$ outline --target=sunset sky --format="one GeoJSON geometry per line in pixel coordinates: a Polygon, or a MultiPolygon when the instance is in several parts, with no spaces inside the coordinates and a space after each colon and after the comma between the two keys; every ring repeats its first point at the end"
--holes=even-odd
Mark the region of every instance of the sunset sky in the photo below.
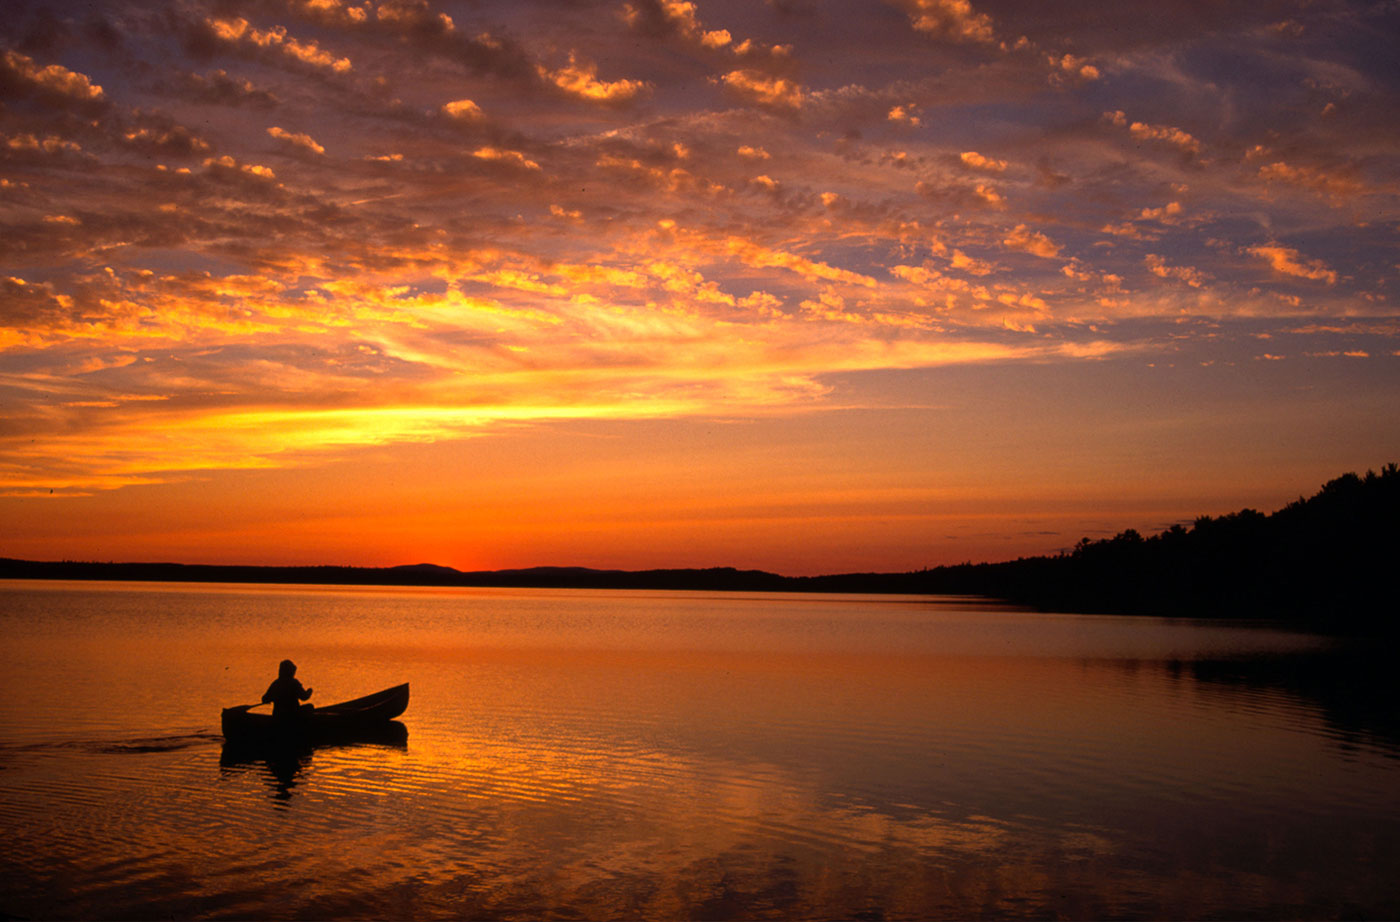
{"type": "Polygon", "coordinates": [[[456,3],[287,0],[66,3],[10,1],[0,33],[0,555],[44,559],[387,565],[428,561],[468,569],[539,565],[756,567],[791,574],[916,567],[1050,552],[1130,527],[1146,532],[1247,505],[1270,511],[1341,473],[1400,460],[1400,11],[1394,3],[1038,2],[1031,0],[552,0],[456,3]]]}

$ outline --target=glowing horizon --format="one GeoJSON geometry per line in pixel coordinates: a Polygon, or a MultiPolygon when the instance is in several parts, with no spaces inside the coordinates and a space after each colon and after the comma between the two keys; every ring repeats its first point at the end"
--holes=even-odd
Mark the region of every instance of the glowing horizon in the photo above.
{"type": "Polygon", "coordinates": [[[516,4],[337,0],[193,0],[161,11],[122,1],[79,12],[21,1],[0,28],[0,512],[9,524],[0,553],[12,557],[386,565],[427,561],[469,569],[541,565],[754,567],[792,574],[915,567],[1054,551],[1089,537],[1253,506],[1272,510],[1334,476],[1400,458],[1400,316],[1395,307],[1400,181],[1386,12],[1357,2],[1232,9],[912,0],[886,2],[613,0],[516,4]]]}

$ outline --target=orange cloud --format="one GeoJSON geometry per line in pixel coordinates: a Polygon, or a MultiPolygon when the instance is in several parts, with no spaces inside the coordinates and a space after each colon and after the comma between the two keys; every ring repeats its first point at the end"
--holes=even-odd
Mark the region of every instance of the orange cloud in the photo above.
{"type": "Polygon", "coordinates": [[[1044,234],[1030,230],[1024,225],[1016,225],[1003,240],[1004,245],[1013,249],[1019,249],[1042,258],[1053,258],[1059,255],[1060,247],[1044,234]]]}
{"type": "Polygon", "coordinates": [[[971,169],[988,172],[1000,173],[1005,171],[1008,165],[1006,161],[986,157],[975,151],[965,151],[960,154],[960,159],[963,164],[971,169]]]}
{"type": "Polygon", "coordinates": [[[31,58],[14,50],[7,50],[0,60],[5,70],[35,87],[82,101],[91,102],[101,101],[106,97],[103,88],[95,84],[85,75],[56,64],[40,66],[31,58]]]}
{"type": "Polygon", "coordinates": [[[743,69],[727,72],[721,79],[724,85],[744,96],[765,105],[783,108],[797,109],[802,107],[806,100],[806,94],[796,82],[784,78],[770,76],[752,69],[743,69]]]}
{"type": "Polygon", "coordinates": [[[1059,72],[1088,81],[1097,80],[1101,75],[1099,69],[1087,61],[1087,59],[1067,53],[1059,57],[1052,55],[1047,56],[1048,63],[1059,72]]]}
{"type": "Polygon", "coordinates": [[[449,117],[465,121],[473,121],[481,119],[483,115],[482,111],[476,103],[469,99],[461,99],[444,103],[440,110],[449,117]]]}
{"type": "Polygon", "coordinates": [[[489,161],[502,162],[526,169],[537,171],[541,169],[539,163],[527,157],[519,151],[503,149],[490,146],[484,146],[473,151],[473,156],[479,159],[489,161]]]}
{"type": "Polygon", "coordinates": [[[1179,217],[1183,210],[1179,202],[1174,201],[1157,208],[1143,208],[1139,215],[1139,220],[1154,220],[1169,223],[1179,217]]]}
{"type": "Polygon", "coordinates": [[[1194,156],[1200,153],[1201,144],[1194,136],[1178,128],[1162,125],[1156,125],[1135,121],[1130,122],[1122,109],[1104,113],[1103,119],[1119,127],[1126,127],[1132,136],[1139,139],[1161,141],[1177,148],[1184,153],[1194,156]]]}
{"type": "Polygon", "coordinates": [[[1184,266],[1169,266],[1161,256],[1154,254],[1149,254],[1144,257],[1144,262],[1153,274],[1162,278],[1174,278],[1184,282],[1191,287],[1196,288],[1203,287],[1206,276],[1194,267],[1184,266]]]}
{"type": "Polygon", "coordinates": [[[267,133],[273,137],[287,142],[292,145],[309,151],[318,155],[324,155],[326,149],[307,134],[289,132],[277,126],[267,128],[267,133]]]}
{"type": "Polygon", "coordinates": [[[730,236],[724,242],[724,249],[730,255],[739,259],[747,265],[760,268],[769,267],[784,268],[812,281],[844,282],[864,287],[875,287],[878,283],[871,277],[761,245],[737,236],[730,236]]]}
{"type": "MultiPolygon", "coordinates": [[[[706,30],[699,21],[697,4],[685,0],[654,0],[650,5],[650,13],[664,22],[678,34],[707,48],[718,49],[729,45],[733,40],[731,33],[725,29],[706,30]]],[[[639,25],[646,16],[640,7],[632,3],[624,5],[624,19],[631,25],[639,25]]]]}
{"type": "Polygon", "coordinates": [[[1264,259],[1277,272],[1286,275],[1325,282],[1329,285],[1335,285],[1339,275],[1320,260],[1304,260],[1297,250],[1274,244],[1246,248],[1246,252],[1264,259]]]}
{"type": "Polygon", "coordinates": [[[968,0],[902,0],[901,4],[909,14],[912,27],[917,31],[944,38],[960,41],[990,43],[996,41],[991,19],[986,15],[975,12],[968,0]]]}
{"type": "Polygon", "coordinates": [[[612,81],[602,81],[598,79],[596,65],[578,62],[571,52],[568,65],[554,71],[541,66],[537,69],[541,77],[571,96],[592,102],[609,103],[624,103],[635,98],[647,89],[646,82],[627,79],[612,81]]]}
{"type": "MultiPolygon", "coordinates": [[[[455,23],[447,13],[433,13],[426,5],[398,0],[389,0],[378,5],[375,11],[378,20],[408,28],[438,30],[449,34],[456,31],[455,23]]],[[[333,0],[305,0],[310,4],[330,6],[340,6],[333,0]]],[[[362,15],[358,21],[364,21],[362,15]]],[[[346,7],[347,11],[354,8],[346,7]]]]}
{"type": "Polygon", "coordinates": [[[40,138],[31,133],[28,133],[7,138],[5,144],[10,150],[42,152],[52,154],[63,152],[77,152],[82,150],[81,146],[76,142],[55,136],[40,138]]]}
{"type": "Polygon", "coordinates": [[[1100,228],[1100,232],[1129,239],[1157,239],[1156,235],[1145,234],[1137,227],[1128,223],[1106,224],[1100,228]]]}
{"type": "Polygon", "coordinates": [[[1188,133],[1178,128],[1160,125],[1152,125],[1139,122],[1134,122],[1129,125],[1130,134],[1137,138],[1163,141],[1193,155],[1199,153],[1201,145],[1197,139],[1188,133]]]}
{"type": "Polygon", "coordinates": [[[1347,172],[1337,171],[1330,172],[1311,167],[1299,166],[1292,166],[1282,161],[1278,161],[1261,167],[1258,172],[1259,177],[1269,182],[1279,182],[1311,189],[1321,193],[1340,196],[1351,196],[1361,193],[1366,187],[1347,172]]]}
{"type": "Polygon", "coordinates": [[[974,258],[969,256],[959,249],[954,249],[950,262],[952,267],[976,276],[986,276],[996,269],[992,263],[974,258]]]}
{"type": "Polygon", "coordinates": [[[913,113],[916,108],[913,104],[908,105],[898,105],[891,108],[887,114],[887,119],[893,122],[906,124],[912,127],[918,127],[921,123],[921,119],[913,113]]]}
{"type": "Polygon", "coordinates": [[[993,206],[998,206],[1003,204],[1005,199],[995,187],[985,184],[979,183],[974,187],[974,191],[978,198],[993,206]]]}
{"type": "Polygon", "coordinates": [[[208,158],[204,160],[204,166],[211,171],[236,171],[240,173],[266,180],[272,180],[276,178],[274,171],[270,168],[261,165],[248,163],[240,163],[230,155],[224,155],[217,158],[208,158]]]}
{"type": "Polygon", "coordinates": [[[197,154],[207,152],[210,148],[209,144],[182,126],[172,125],[161,127],[145,125],[128,129],[121,137],[126,143],[138,149],[160,154],[168,154],[176,156],[197,154]]]}
{"type": "Polygon", "coordinates": [[[353,66],[347,57],[336,57],[323,49],[313,40],[304,42],[289,36],[285,27],[277,26],[264,30],[256,29],[245,19],[240,17],[233,19],[211,18],[205,22],[214,36],[223,41],[233,44],[244,42],[263,49],[277,49],[286,56],[315,67],[328,69],[336,73],[348,73],[353,66]]]}
{"type": "MultiPolygon", "coordinates": [[[[367,10],[371,8],[367,2],[363,7],[352,5],[344,0],[289,0],[289,6],[298,7],[305,13],[318,20],[344,25],[362,24],[368,20],[367,10]]],[[[380,6],[380,12],[382,18],[385,6],[380,6]]]]}

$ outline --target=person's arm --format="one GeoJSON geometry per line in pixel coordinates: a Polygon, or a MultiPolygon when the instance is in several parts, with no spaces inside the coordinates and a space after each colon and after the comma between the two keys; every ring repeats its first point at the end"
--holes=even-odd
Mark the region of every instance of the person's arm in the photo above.
{"type": "Polygon", "coordinates": [[[304,701],[310,698],[312,694],[312,689],[309,687],[305,687],[299,694],[300,700],[304,701]]]}
{"type": "Polygon", "coordinates": [[[267,690],[263,695],[261,699],[262,703],[267,703],[273,701],[274,690],[276,683],[274,680],[274,683],[270,684],[267,690]]]}

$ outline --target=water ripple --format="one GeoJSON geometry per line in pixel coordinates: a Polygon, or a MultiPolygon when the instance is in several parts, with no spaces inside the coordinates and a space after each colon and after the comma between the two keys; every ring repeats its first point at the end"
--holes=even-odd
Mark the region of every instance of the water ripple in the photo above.
{"type": "MultiPolygon", "coordinates": [[[[938,653],[931,627],[911,608],[895,620],[883,608],[869,638],[824,602],[815,634],[851,643],[852,653],[824,641],[765,651],[742,624],[743,604],[727,598],[685,608],[735,632],[700,649],[683,616],[659,619],[634,608],[627,623],[665,625],[666,635],[617,650],[618,633],[565,650],[553,636],[527,644],[508,613],[488,613],[492,644],[479,643],[454,613],[437,646],[402,639],[431,635],[412,595],[394,596],[393,616],[408,619],[393,647],[336,635],[340,621],[367,631],[373,611],[316,610],[312,591],[264,605],[328,625],[316,686],[362,688],[414,680],[407,746],[361,745],[317,749],[290,759],[248,759],[226,751],[209,725],[246,687],[216,687],[190,702],[170,694],[159,705],[187,709],[160,718],[158,707],[57,719],[60,701],[0,719],[0,826],[0,911],[35,917],[327,918],[596,917],[1086,917],[1386,915],[1396,904],[1392,873],[1400,852],[1400,769],[1383,724],[1368,722],[1236,662],[1209,669],[1143,656],[1133,622],[1114,622],[1115,643],[1138,658],[1036,655],[1030,640],[1016,640],[1016,656],[990,655],[967,620],[958,621],[953,653],[938,653]],[[918,633],[905,650],[886,644],[895,621],[918,633]]],[[[214,653],[249,676],[284,654],[206,627],[237,619],[225,612],[162,660],[198,664],[214,653]]],[[[1099,622],[1019,615],[1015,624],[1070,650],[1099,622]]],[[[152,681],[150,664],[127,675],[125,662],[104,667],[109,688],[152,681]]],[[[762,622],[765,642],[801,625],[787,610],[762,622]]],[[[587,617],[605,625],[611,598],[590,601],[587,617]]],[[[1173,650],[1190,643],[1189,629],[1152,624],[1154,635],[1176,630],[1173,650]]],[[[539,622],[582,629],[563,611],[539,622]]],[[[200,688],[195,675],[173,674],[177,688],[200,688]]]]}

